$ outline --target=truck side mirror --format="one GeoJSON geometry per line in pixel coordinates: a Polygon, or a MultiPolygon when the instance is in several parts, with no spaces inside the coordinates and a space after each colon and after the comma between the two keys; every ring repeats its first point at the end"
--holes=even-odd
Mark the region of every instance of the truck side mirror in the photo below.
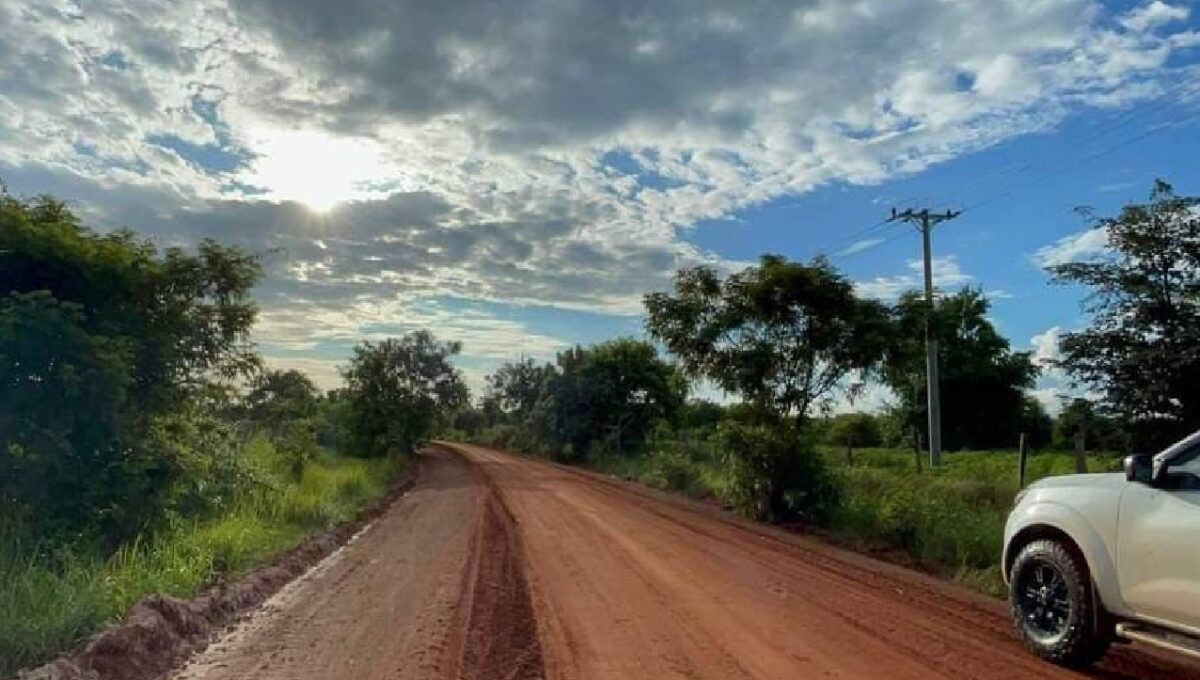
{"type": "Polygon", "coordinates": [[[1153,461],[1151,454],[1135,454],[1124,457],[1124,470],[1127,481],[1136,482],[1148,485],[1152,485],[1154,476],[1153,461]]]}

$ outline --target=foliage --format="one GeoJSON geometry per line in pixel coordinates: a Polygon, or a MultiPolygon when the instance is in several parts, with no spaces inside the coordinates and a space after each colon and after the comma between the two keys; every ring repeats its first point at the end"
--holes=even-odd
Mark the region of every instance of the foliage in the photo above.
{"type": "Polygon", "coordinates": [[[1062,337],[1060,364],[1078,384],[1103,394],[1103,404],[1109,412],[1124,419],[1137,429],[1139,445],[1164,443],[1200,426],[1200,218],[1195,210],[1200,198],[1177,196],[1168,184],[1156,180],[1148,203],[1125,206],[1117,217],[1098,219],[1093,227],[1105,230],[1111,250],[1109,256],[1051,266],[1048,270],[1056,282],[1086,286],[1092,290],[1084,309],[1091,315],[1089,328],[1062,337]]]}
{"type": "Polygon", "coordinates": [[[242,401],[245,418],[259,427],[270,429],[281,423],[299,420],[310,420],[317,417],[320,406],[320,395],[311,380],[304,373],[294,370],[266,370],[256,374],[250,382],[249,390],[242,401]]]}
{"type": "Polygon", "coordinates": [[[1092,402],[1083,398],[1076,398],[1064,406],[1054,425],[1054,444],[1056,448],[1073,450],[1076,436],[1081,436],[1085,450],[1128,451],[1129,447],[1126,435],[1114,420],[1099,412],[1092,402]]]}
{"type": "Polygon", "coordinates": [[[261,273],[256,257],[205,240],[193,255],[172,247],[160,255],[152,245],[125,231],[100,235],[83,226],[63,203],[47,198],[24,201],[0,194],[0,404],[0,507],[4,514],[37,523],[39,531],[50,533],[95,532],[113,541],[195,504],[186,494],[193,469],[228,467],[220,451],[209,452],[201,440],[208,434],[178,424],[181,417],[194,412],[197,403],[219,397],[218,381],[247,374],[258,364],[247,335],[256,313],[248,292],[261,273]]]}
{"type": "Polygon", "coordinates": [[[1033,397],[1027,395],[1023,397],[1021,417],[1018,432],[1026,434],[1026,443],[1029,448],[1040,449],[1050,444],[1053,438],[1054,422],[1040,401],[1033,397]]]}
{"type": "Polygon", "coordinates": [[[775,522],[802,520],[809,523],[820,524],[827,520],[838,504],[838,492],[824,462],[817,454],[810,441],[800,436],[794,428],[787,426],[751,425],[729,422],[720,427],[719,436],[729,483],[726,499],[734,509],[752,518],[775,522]]]}
{"type": "MultiPolygon", "coordinates": [[[[831,522],[835,538],[900,553],[921,564],[968,582],[972,586],[997,596],[1004,592],[998,573],[1004,526],[1017,486],[1017,454],[1015,450],[947,453],[937,473],[916,474],[911,452],[883,449],[867,449],[856,452],[853,465],[838,464],[844,460],[836,448],[826,451],[843,498],[831,522]]],[[[1073,456],[1059,453],[1040,453],[1029,456],[1027,471],[1030,482],[1052,475],[1071,474],[1074,470],[1073,456]]],[[[1090,457],[1087,464],[1092,472],[1109,472],[1119,469],[1120,459],[1112,454],[1090,457]]]]}
{"type": "Polygon", "coordinates": [[[400,461],[392,459],[366,461],[340,458],[316,459],[307,463],[299,477],[290,474],[291,464],[266,439],[257,438],[240,451],[238,457],[250,462],[259,483],[244,489],[217,514],[203,519],[178,520],[162,531],[140,536],[109,555],[101,555],[83,546],[44,541],[21,525],[0,522],[0,677],[9,677],[20,667],[44,661],[123,615],[138,598],[155,593],[187,598],[220,576],[248,569],[297,544],[308,533],[350,518],[356,510],[382,495],[399,470],[400,461]]]}
{"type": "Polygon", "coordinates": [[[721,280],[714,268],[702,266],[678,272],[674,293],[655,293],[645,296],[649,331],[673,353],[692,376],[704,377],[781,418],[803,418],[854,371],[873,367],[883,354],[888,331],[887,315],[881,303],[857,298],[852,284],[823,258],[806,265],[768,254],[758,264],[721,280]]]}
{"type": "Polygon", "coordinates": [[[580,459],[596,448],[621,455],[637,453],[656,419],[672,417],[686,397],[686,385],[674,367],[659,358],[654,347],[648,343],[631,339],[618,339],[597,344],[586,348],[577,346],[560,353],[547,381],[541,407],[552,442],[562,449],[569,447],[566,458],[580,459]]]}
{"type": "Polygon", "coordinates": [[[428,331],[418,331],[399,338],[390,338],[377,343],[365,341],[355,348],[344,376],[347,383],[346,394],[349,410],[347,415],[348,451],[354,455],[383,458],[395,452],[411,453],[417,444],[431,432],[440,414],[452,412],[467,403],[468,393],[460,375],[449,359],[461,350],[459,343],[440,343],[428,331]]]}
{"type": "Polygon", "coordinates": [[[504,363],[487,377],[488,393],[486,398],[494,402],[501,412],[512,416],[516,421],[524,421],[531,417],[545,390],[546,381],[555,373],[551,365],[539,365],[532,359],[523,357],[520,361],[504,363]]]}
{"type": "Polygon", "coordinates": [[[826,437],[828,443],[849,447],[856,447],[879,446],[882,441],[882,435],[878,419],[870,413],[850,413],[839,415],[833,418],[829,424],[826,437]]]}
{"type": "MultiPolygon", "coordinates": [[[[999,335],[987,317],[990,303],[979,289],[965,288],[957,294],[939,296],[934,307],[930,327],[931,334],[938,341],[943,445],[947,450],[988,448],[1012,445],[1020,432],[1027,409],[1023,390],[1032,387],[1038,372],[1027,352],[1014,352],[1006,339],[999,335]]],[[[924,334],[927,306],[922,296],[914,291],[902,296],[893,311],[896,326],[883,372],[884,381],[896,395],[909,427],[925,433],[927,420],[926,361],[924,334]]]]}

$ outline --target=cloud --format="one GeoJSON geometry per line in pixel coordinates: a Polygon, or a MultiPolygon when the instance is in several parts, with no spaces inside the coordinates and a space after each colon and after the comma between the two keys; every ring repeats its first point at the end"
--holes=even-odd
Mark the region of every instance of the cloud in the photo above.
{"type": "Polygon", "coordinates": [[[1120,23],[1128,29],[1139,32],[1178,21],[1185,21],[1190,16],[1190,9],[1182,5],[1171,5],[1159,0],[1155,0],[1148,4],[1133,8],[1120,18],[1120,23]]]}
{"type": "Polygon", "coordinates": [[[884,239],[878,238],[870,238],[857,241],[851,244],[835,254],[839,256],[846,256],[865,251],[870,249],[883,242],[884,239]]]}
{"type": "MultiPolygon", "coordinates": [[[[212,235],[269,254],[261,299],[265,318],[301,308],[321,320],[364,305],[422,301],[437,297],[637,314],[642,293],[667,286],[673,269],[705,262],[727,269],[738,265],[679,238],[692,225],[834,182],[877,183],[1031,132],[1047,130],[1082,108],[1117,106],[1159,95],[1187,74],[1171,58],[1195,39],[1172,25],[1183,9],[1154,1],[1117,16],[1089,0],[901,0],[814,0],[808,3],[596,2],[589,0],[414,3],[383,0],[236,0],[71,2],[0,0],[0,176],[17,191],[51,191],[72,199],[88,219],[106,228],[130,225],[168,246],[212,235]],[[905,25],[940,37],[937,51],[902,35],[905,25]]],[[[887,298],[919,284],[916,273],[860,283],[867,292],[887,298]]],[[[951,258],[939,258],[938,285],[948,288],[968,281],[951,258]]],[[[318,342],[298,327],[294,343],[318,342]]]]}
{"type": "Polygon", "coordinates": [[[1060,345],[1062,330],[1060,326],[1052,326],[1045,331],[1032,337],[1029,341],[1033,348],[1032,361],[1042,369],[1042,375],[1046,377],[1061,378],[1066,377],[1061,368],[1054,367],[1054,362],[1061,358],[1060,345]]]}
{"type": "Polygon", "coordinates": [[[1107,229],[1103,227],[1097,227],[1060,238],[1054,243],[1040,248],[1030,257],[1039,267],[1050,267],[1078,261],[1092,259],[1108,252],[1110,248],[1107,229]]]}
{"type": "MultiPolygon", "coordinates": [[[[910,273],[887,277],[880,277],[855,283],[856,291],[862,296],[886,300],[891,300],[910,290],[923,290],[923,260],[914,259],[907,262],[910,273]]],[[[943,291],[964,286],[975,278],[963,271],[954,255],[933,258],[931,268],[934,285],[937,290],[943,291]]]]}

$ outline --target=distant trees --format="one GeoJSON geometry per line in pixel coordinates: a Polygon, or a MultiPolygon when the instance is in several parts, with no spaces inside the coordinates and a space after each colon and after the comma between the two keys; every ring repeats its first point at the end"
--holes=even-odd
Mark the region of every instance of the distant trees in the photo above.
{"type": "Polygon", "coordinates": [[[428,331],[417,331],[399,338],[389,338],[377,343],[365,341],[356,347],[344,374],[346,382],[348,453],[366,457],[381,457],[396,453],[410,453],[430,432],[441,415],[450,413],[468,402],[468,392],[460,374],[449,360],[462,349],[458,343],[441,343],[428,331]]]}
{"type": "Polygon", "coordinates": [[[559,353],[554,369],[546,382],[545,409],[550,431],[557,442],[570,447],[568,456],[581,459],[594,447],[599,446],[618,455],[637,452],[655,420],[673,416],[685,399],[687,390],[686,383],[671,365],[659,358],[654,347],[647,342],[630,339],[618,339],[597,344],[586,348],[578,346],[559,353]]]}
{"type": "Polygon", "coordinates": [[[884,305],[857,297],[851,283],[823,258],[806,265],[768,254],[756,265],[722,279],[712,267],[698,267],[678,272],[673,293],[653,293],[645,297],[649,332],[673,353],[692,376],[706,378],[778,418],[804,419],[854,372],[874,367],[882,357],[888,338],[889,323],[884,305]]]}
{"type": "Polygon", "coordinates": [[[649,332],[673,353],[692,377],[706,378],[743,399],[753,410],[748,420],[726,422],[721,431],[727,468],[731,471],[735,506],[752,516],[777,520],[820,517],[836,496],[807,427],[812,410],[821,405],[855,373],[874,368],[885,354],[890,326],[885,306],[856,296],[853,285],[823,258],[804,264],[768,254],[756,265],[722,279],[713,268],[702,266],[678,272],[672,293],[655,293],[645,296],[649,332]]]}
{"type": "Polygon", "coordinates": [[[1104,409],[1126,421],[1137,433],[1137,445],[1152,448],[1200,426],[1200,218],[1196,211],[1200,198],[1177,196],[1170,185],[1156,180],[1148,203],[1125,206],[1116,217],[1097,219],[1095,228],[1104,229],[1112,252],[1099,258],[1050,266],[1048,271],[1057,283],[1085,286],[1091,290],[1084,309],[1092,316],[1087,329],[1066,334],[1061,341],[1061,365],[1079,385],[1102,393],[1104,409]]]}
{"type": "MultiPolygon", "coordinates": [[[[1008,341],[997,332],[987,317],[990,303],[979,289],[965,288],[957,293],[938,297],[933,311],[931,329],[939,344],[939,357],[943,442],[946,449],[983,449],[1013,446],[1029,412],[1024,391],[1032,387],[1038,371],[1027,352],[1012,352],[1008,341]]],[[[910,428],[924,433],[927,409],[924,328],[927,307],[922,296],[915,292],[902,295],[892,312],[894,326],[882,375],[885,382],[895,395],[910,428]]]]}
{"type": "Polygon", "coordinates": [[[882,436],[879,418],[868,413],[845,413],[834,417],[829,423],[826,439],[828,443],[844,447],[848,450],[855,448],[878,446],[882,443],[882,436]]]}

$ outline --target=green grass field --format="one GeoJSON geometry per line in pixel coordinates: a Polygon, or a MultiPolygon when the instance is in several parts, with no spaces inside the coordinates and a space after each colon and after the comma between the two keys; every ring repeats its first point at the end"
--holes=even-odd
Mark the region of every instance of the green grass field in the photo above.
{"type": "MultiPolygon", "coordinates": [[[[403,465],[401,461],[326,457],[306,464],[298,477],[280,470],[267,470],[269,483],[239,497],[226,514],[205,520],[182,522],[155,536],[131,541],[111,555],[97,555],[83,548],[45,545],[14,527],[0,527],[0,678],[11,676],[19,668],[47,660],[124,614],[135,601],[151,593],[187,597],[221,576],[243,572],[296,545],[308,535],[348,519],[361,507],[382,496],[403,465]]],[[[278,468],[269,444],[258,439],[247,446],[246,455],[265,468],[278,468]]]]}
{"type": "MultiPolygon", "coordinates": [[[[999,570],[1004,524],[1018,488],[1018,457],[1016,451],[977,451],[944,454],[943,466],[931,474],[926,460],[922,460],[923,471],[917,474],[912,451],[869,449],[854,451],[852,462],[847,461],[845,450],[823,449],[823,453],[839,479],[844,499],[831,527],[835,533],[852,541],[901,551],[921,565],[951,576],[992,595],[1004,592],[999,570]]],[[[1074,473],[1074,455],[1067,453],[1031,453],[1027,467],[1027,483],[1048,476],[1074,473]]],[[[1118,455],[1089,456],[1089,472],[1117,471],[1121,466],[1118,455]]]]}

